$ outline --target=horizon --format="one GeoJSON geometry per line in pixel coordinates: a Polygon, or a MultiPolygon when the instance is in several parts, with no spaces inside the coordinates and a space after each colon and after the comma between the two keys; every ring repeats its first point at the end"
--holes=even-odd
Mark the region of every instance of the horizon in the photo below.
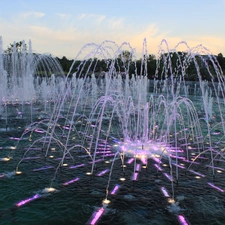
{"type": "Polygon", "coordinates": [[[94,43],[98,45],[107,40],[113,41],[120,46],[125,42],[129,43],[136,53],[137,59],[142,57],[143,40],[147,40],[147,53],[157,55],[161,41],[165,40],[168,44],[169,49],[174,49],[177,44],[185,41],[190,48],[194,48],[199,45],[206,47],[212,54],[217,55],[221,53],[225,56],[225,31],[222,30],[221,21],[225,21],[225,0],[212,1],[210,0],[201,0],[197,1],[193,0],[182,2],[175,0],[169,2],[165,0],[158,1],[148,0],[116,0],[112,2],[107,2],[100,0],[94,2],[90,0],[76,2],[71,0],[42,1],[17,0],[2,2],[2,11],[0,15],[0,27],[4,51],[13,41],[18,42],[24,40],[27,44],[31,39],[33,52],[44,54],[49,54],[60,58],[64,56],[70,59],[74,59],[82,48],[89,43],[94,43]]]}

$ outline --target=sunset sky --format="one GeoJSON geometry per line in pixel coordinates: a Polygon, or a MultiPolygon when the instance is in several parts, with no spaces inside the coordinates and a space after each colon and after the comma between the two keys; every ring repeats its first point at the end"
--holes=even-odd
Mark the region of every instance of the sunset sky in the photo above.
{"type": "Polygon", "coordinates": [[[141,55],[142,50],[143,40],[146,39],[148,52],[150,54],[157,54],[160,43],[164,38],[168,42],[169,48],[173,49],[179,41],[185,41],[191,48],[201,44],[208,48],[214,54],[222,53],[225,57],[225,31],[224,27],[225,19],[225,0],[104,0],[37,0],[13,0],[9,1],[1,1],[0,18],[0,35],[3,41],[3,51],[11,42],[25,40],[26,44],[31,39],[33,51],[40,53],[51,53],[52,55],[60,57],[65,56],[70,59],[74,58],[82,47],[89,43],[101,44],[104,40],[110,40],[115,42],[119,45],[125,42],[129,42],[132,47],[136,50],[137,55],[141,55]]]}

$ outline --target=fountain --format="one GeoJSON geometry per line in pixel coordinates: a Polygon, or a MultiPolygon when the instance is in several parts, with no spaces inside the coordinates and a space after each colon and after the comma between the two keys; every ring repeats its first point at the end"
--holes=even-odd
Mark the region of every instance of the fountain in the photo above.
{"type": "Polygon", "coordinates": [[[113,42],[105,40],[101,45],[89,44],[85,45],[78,54],[65,78],[59,76],[63,73],[58,63],[52,57],[33,53],[30,42],[28,51],[16,52],[15,48],[10,56],[4,54],[1,47],[0,61],[1,75],[1,108],[2,114],[0,152],[0,169],[1,195],[0,221],[4,224],[60,224],[202,224],[211,224],[219,221],[223,224],[224,220],[222,211],[224,208],[221,196],[225,189],[223,179],[224,167],[224,124],[223,113],[225,104],[224,97],[224,79],[222,71],[215,57],[203,45],[191,48],[184,42],[180,43],[171,51],[165,39],[160,44],[154,80],[147,80],[147,45],[144,39],[141,68],[138,68],[135,57],[135,51],[126,41],[120,46],[113,42]],[[96,57],[105,60],[107,66],[103,75],[98,72],[96,57]],[[186,81],[190,67],[198,80],[194,83],[186,81]],[[210,79],[204,81],[202,73],[203,68],[210,79]],[[181,46],[186,48],[185,54],[176,50],[181,46]],[[84,55],[80,65],[75,68],[76,61],[84,55]],[[134,67],[135,74],[130,73],[130,66],[134,67]],[[122,55],[125,48],[130,54],[122,55]],[[47,74],[40,80],[40,73],[47,74]],[[199,213],[205,217],[199,217],[199,213]]]}

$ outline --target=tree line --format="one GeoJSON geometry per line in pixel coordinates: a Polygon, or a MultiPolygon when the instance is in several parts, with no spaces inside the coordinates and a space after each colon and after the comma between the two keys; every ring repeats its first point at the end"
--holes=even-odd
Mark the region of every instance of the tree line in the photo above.
{"type": "Polygon", "coordinates": [[[184,79],[188,81],[193,81],[201,79],[204,80],[212,80],[212,78],[215,82],[218,78],[218,74],[220,77],[224,77],[225,71],[225,59],[221,52],[217,55],[191,55],[185,52],[177,52],[167,53],[161,54],[158,60],[155,55],[151,54],[147,56],[144,56],[138,60],[132,60],[132,56],[128,57],[130,53],[124,50],[116,59],[103,59],[91,58],[87,60],[83,61],[75,60],[77,61],[67,59],[64,55],[62,58],[57,58],[61,65],[65,74],[71,75],[75,73],[80,76],[85,75],[90,75],[93,73],[97,76],[99,76],[110,70],[112,63],[113,65],[113,72],[122,74],[128,74],[131,76],[132,74],[139,75],[144,75],[148,77],[148,79],[166,79],[171,77],[184,79]],[[73,62],[75,64],[72,66],[73,62]],[[67,73],[70,71],[70,74],[67,73]]]}
{"type": "MultiPolygon", "coordinates": [[[[190,81],[198,80],[200,79],[207,80],[218,79],[218,75],[224,78],[225,70],[225,59],[222,53],[215,55],[207,55],[193,54],[185,52],[176,52],[162,53],[158,58],[153,54],[145,55],[141,58],[137,60],[132,58],[131,52],[124,50],[119,54],[117,58],[111,59],[110,58],[106,59],[91,58],[84,60],[71,60],[64,56],[62,58],[56,57],[56,59],[60,64],[65,75],[71,76],[75,75],[80,77],[94,74],[97,76],[102,76],[109,71],[117,76],[117,74],[142,75],[146,76],[150,79],[166,79],[171,77],[179,79],[180,78],[190,81]]],[[[9,45],[3,54],[11,55],[15,51],[19,53],[22,52],[27,52],[27,45],[21,41],[9,45]]]]}

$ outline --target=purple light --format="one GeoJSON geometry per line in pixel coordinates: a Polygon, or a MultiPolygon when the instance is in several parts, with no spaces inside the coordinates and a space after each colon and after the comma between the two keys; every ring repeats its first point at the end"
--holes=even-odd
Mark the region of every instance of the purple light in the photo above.
{"type": "Polygon", "coordinates": [[[168,192],[165,187],[161,187],[161,190],[164,196],[166,197],[170,197],[169,193],[168,192]]]}
{"type": "Polygon", "coordinates": [[[198,159],[207,159],[205,160],[209,159],[207,157],[199,156],[198,155],[198,159]]]}
{"type": "Polygon", "coordinates": [[[209,182],[208,183],[209,185],[214,188],[221,192],[224,192],[224,190],[213,184],[209,182]]]}
{"type": "Polygon", "coordinates": [[[184,162],[187,162],[193,164],[199,165],[200,163],[195,161],[191,161],[186,159],[183,159],[184,162]]]}
{"type": "Polygon", "coordinates": [[[134,158],[130,158],[127,162],[129,164],[131,164],[134,160],[134,158]]]}
{"type": "Polygon", "coordinates": [[[180,144],[180,146],[184,146],[192,144],[190,143],[183,143],[185,144],[180,144]]]}
{"type": "Polygon", "coordinates": [[[180,168],[185,169],[185,167],[181,165],[174,163],[172,163],[173,165],[180,168]]]}
{"type": "Polygon", "coordinates": [[[10,137],[10,140],[18,140],[18,141],[22,139],[20,138],[14,137],[10,137]]]}
{"type": "Polygon", "coordinates": [[[106,169],[97,174],[97,176],[101,176],[108,172],[109,170],[110,169],[106,169]]]}
{"type": "Polygon", "coordinates": [[[102,149],[102,151],[109,150],[111,149],[109,147],[101,148],[97,147],[99,148],[97,149],[101,151],[102,149]]]}
{"type": "Polygon", "coordinates": [[[164,174],[167,178],[168,179],[169,179],[172,183],[173,179],[169,174],[165,173],[164,174]]]}
{"type": "Polygon", "coordinates": [[[46,132],[40,129],[35,129],[34,131],[37,133],[44,133],[46,132]]]}
{"type": "Polygon", "coordinates": [[[162,164],[161,160],[157,158],[153,157],[152,159],[159,164],[162,164]]]}
{"type": "Polygon", "coordinates": [[[94,163],[103,161],[105,159],[100,159],[96,160],[88,163],[93,164],[94,163]]]}
{"type": "Polygon", "coordinates": [[[30,198],[23,200],[17,203],[16,202],[16,206],[20,207],[21,206],[26,204],[34,200],[39,198],[40,197],[42,196],[38,194],[36,194],[30,198]]]}
{"type": "Polygon", "coordinates": [[[74,166],[72,166],[68,167],[71,169],[80,168],[78,167],[82,167],[86,164],[81,164],[74,166]]]}
{"type": "Polygon", "coordinates": [[[140,164],[137,164],[136,166],[136,170],[134,171],[140,171],[141,169],[141,168],[140,164]]]}
{"type": "Polygon", "coordinates": [[[171,149],[168,151],[178,153],[183,153],[185,151],[181,150],[171,149]]]}
{"type": "Polygon", "coordinates": [[[199,176],[204,177],[206,176],[198,172],[191,170],[187,170],[199,176]]]}
{"type": "Polygon", "coordinates": [[[105,154],[104,157],[108,157],[116,155],[113,153],[111,154],[105,154]]]}
{"type": "Polygon", "coordinates": [[[0,178],[4,177],[5,175],[4,174],[0,174],[0,178]]]}
{"type": "Polygon", "coordinates": [[[40,171],[50,169],[54,167],[52,166],[45,166],[40,168],[34,169],[32,170],[34,171],[37,172],[35,171],[40,171]]]}
{"type": "Polygon", "coordinates": [[[110,153],[112,152],[108,150],[106,151],[100,151],[94,152],[97,154],[105,154],[110,153]]]}
{"type": "Polygon", "coordinates": [[[95,211],[91,218],[90,223],[88,223],[86,224],[95,225],[99,219],[102,215],[104,211],[104,209],[102,206],[96,213],[95,211]]]}
{"type": "Polygon", "coordinates": [[[70,130],[70,128],[66,126],[61,127],[66,130],[70,130]]]}
{"type": "Polygon", "coordinates": [[[188,223],[183,215],[178,215],[178,219],[181,225],[188,225],[188,223]]]}
{"type": "Polygon", "coordinates": [[[171,158],[175,158],[185,160],[185,157],[173,155],[171,153],[170,156],[171,158]]]}
{"type": "Polygon", "coordinates": [[[214,169],[223,170],[224,172],[224,168],[218,167],[208,165],[205,167],[213,168],[214,169]]]}
{"type": "Polygon", "coordinates": [[[63,183],[64,186],[66,186],[79,180],[81,178],[76,178],[67,182],[63,183]]]}
{"type": "MultiPolygon", "coordinates": [[[[58,160],[58,161],[63,159],[63,158],[57,158],[54,160],[58,160]]],[[[66,159],[71,159],[71,157],[64,157],[65,160],[66,159]]]]}
{"type": "Polygon", "coordinates": [[[24,160],[29,160],[41,158],[38,156],[34,157],[28,157],[22,159],[24,160]]]}
{"type": "Polygon", "coordinates": [[[162,169],[158,164],[154,164],[155,167],[160,171],[162,171],[162,169]]]}
{"type": "Polygon", "coordinates": [[[141,158],[141,160],[143,164],[147,164],[147,159],[145,158],[141,158]]]}
{"type": "Polygon", "coordinates": [[[136,181],[137,180],[138,172],[135,172],[133,175],[133,179],[131,179],[136,181]]]}
{"type": "Polygon", "coordinates": [[[111,192],[112,195],[116,194],[116,193],[118,190],[120,186],[121,185],[115,185],[115,186],[111,192]]]}

